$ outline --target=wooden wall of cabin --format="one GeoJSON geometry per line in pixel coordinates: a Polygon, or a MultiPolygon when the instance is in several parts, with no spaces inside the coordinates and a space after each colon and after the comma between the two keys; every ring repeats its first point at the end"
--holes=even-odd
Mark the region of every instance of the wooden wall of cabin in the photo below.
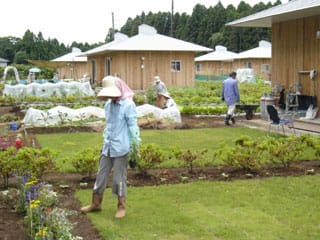
{"type": "Polygon", "coordinates": [[[246,68],[246,64],[247,62],[251,62],[251,68],[253,69],[253,73],[258,76],[261,77],[262,77],[263,80],[270,80],[271,68],[271,59],[261,58],[252,58],[248,59],[240,59],[234,60],[233,65],[233,69],[246,68]],[[268,64],[269,66],[269,71],[264,71],[262,67],[264,64],[268,64]]]}
{"type": "Polygon", "coordinates": [[[158,75],[167,86],[193,86],[195,73],[194,62],[194,52],[164,52],[150,51],[146,52],[130,51],[132,52],[125,51],[121,52],[112,52],[101,55],[91,56],[87,59],[90,63],[94,58],[96,61],[96,76],[98,83],[106,75],[106,58],[110,57],[111,61],[110,68],[110,74],[118,76],[124,80],[134,90],[144,90],[153,86],[153,77],[158,75]],[[174,60],[181,61],[181,72],[175,72],[171,71],[171,61],[174,60]]]}
{"type": "Polygon", "coordinates": [[[211,76],[213,75],[216,76],[224,75],[229,74],[233,69],[233,63],[229,61],[204,61],[202,62],[197,62],[194,64],[200,64],[202,65],[202,69],[200,71],[196,71],[196,74],[211,76]]]}
{"type": "Polygon", "coordinates": [[[272,28],[272,85],[278,84],[282,85],[285,89],[289,89],[294,90],[294,85],[300,82],[302,87],[301,94],[306,95],[317,96],[317,103],[320,107],[320,39],[316,39],[316,32],[320,30],[320,15],[316,16],[278,23],[273,23],[272,28]],[[315,81],[311,81],[308,73],[300,75],[297,73],[300,71],[309,71],[313,69],[319,73],[315,76],[315,81]]]}
{"type": "Polygon", "coordinates": [[[82,76],[86,74],[89,75],[87,62],[71,62],[66,65],[67,66],[57,68],[57,72],[59,73],[59,77],[62,79],[74,79],[76,80],[84,77],[82,76]]]}

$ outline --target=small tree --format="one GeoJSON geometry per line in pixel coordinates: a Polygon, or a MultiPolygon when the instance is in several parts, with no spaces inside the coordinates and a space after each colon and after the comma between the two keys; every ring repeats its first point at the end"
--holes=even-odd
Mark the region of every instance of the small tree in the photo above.
{"type": "Polygon", "coordinates": [[[178,159],[184,161],[185,166],[187,166],[189,170],[189,173],[193,173],[193,169],[194,163],[196,160],[199,160],[209,151],[206,149],[199,152],[197,151],[192,151],[188,149],[188,150],[185,151],[178,155],[178,159]]]}

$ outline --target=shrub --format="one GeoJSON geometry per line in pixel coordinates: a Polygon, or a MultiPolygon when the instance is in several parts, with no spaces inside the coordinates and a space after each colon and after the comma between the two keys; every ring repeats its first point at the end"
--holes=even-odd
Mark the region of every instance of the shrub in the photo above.
{"type": "Polygon", "coordinates": [[[138,165],[139,170],[143,172],[146,172],[146,170],[151,168],[160,163],[164,161],[165,157],[164,153],[163,152],[159,146],[155,144],[142,144],[140,148],[140,159],[138,165]]]}
{"type": "Polygon", "coordinates": [[[88,148],[84,149],[79,152],[74,154],[71,158],[72,165],[75,167],[76,171],[80,173],[85,174],[90,178],[92,178],[92,175],[96,172],[99,159],[100,155],[100,149],[96,147],[97,148],[88,148]]]}
{"type": "MultiPolygon", "coordinates": [[[[277,138],[279,139],[271,138],[267,139],[263,146],[264,150],[269,154],[269,158],[272,163],[276,164],[281,163],[283,167],[288,168],[291,166],[292,162],[297,161],[301,159],[301,154],[308,148],[317,149],[316,146],[320,146],[316,139],[308,135],[302,135],[298,136],[293,135],[283,138],[277,138]]],[[[316,156],[319,156],[319,152],[316,151],[316,156]]]]}
{"type": "Polygon", "coordinates": [[[190,173],[193,173],[193,169],[194,163],[196,160],[200,160],[208,151],[207,149],[204,150],[199,152],[197,151],[193,151],[188,149],[180,154],[179,153],[178,159],[182,160],[184,163],[184,165],[188,167],[190,173]]]}
{"type": "Polygon", "coordinates": [[[26,175],[31,176],[32,179],[36,179],[43,180],[44,175],[47,173],[52,172],[56,170],[56,166],[54,160],[57,155],[58,154],[49,148],[37,149],[30,147],[23,147],[25,148],[20,148],[13,159],[14,163],[14,169],[15,173],[19,176],[24,176],[26,175]]]}
{"type": "Polygon", "coordinates": [[[251,140],[248,136],[242,136],[234,141],[236,146],[232,147],[228,145],[225,145],[221,148],[215,152],[214,156],[220,159],[227,164],[234,167],[238,167],[250,171],[258,169],[261,167],[261,162],[263,154],[262,155],[262,150],[259,146],[259,142],[251,140]]]}

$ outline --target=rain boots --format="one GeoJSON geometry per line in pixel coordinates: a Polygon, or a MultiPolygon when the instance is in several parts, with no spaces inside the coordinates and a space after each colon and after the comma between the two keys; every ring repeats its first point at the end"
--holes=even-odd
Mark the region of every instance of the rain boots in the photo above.
{"type": "Polygon", "coordinates": [[[81,212],[84,213],[95,211],[99,211],[101,210],[101,206],[103,198],[103,195],[101,194],[97,194],[93,193],[92,198],[92,203],[89,205],[81,208],[81,212]]]}
{"type": "Polygon", "coordinates": [[[225,120],[225,125],[230,125],[229,121],[231,120],[232,124],[236,124],[234,123],[236,122],[234,117],[231,115],[227,114],[225,120]]]}
{"type": "Polygon", "coordinates": [[[231,120],[232,124],[235,124],[236,122],[234,117],[232,115],[231,120]]]}
{"type": "Polygon", "coordinates": [[[118,207],[117,211],[115,215],[115,218],[122,218],[124,217],[126,213],[125,212],[125,204],[126,198],[124,197],[118,197],[118,207]]]}
{"type": "Polygon", "coordinates": [[[225,120],[225,125],[230,125],[229,120],[231,119],[231,115],[227,114],[225,120]]]}

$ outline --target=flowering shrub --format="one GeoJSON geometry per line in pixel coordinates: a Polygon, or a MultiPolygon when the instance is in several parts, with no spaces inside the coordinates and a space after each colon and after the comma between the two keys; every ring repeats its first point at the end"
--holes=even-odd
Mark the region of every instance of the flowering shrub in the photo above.
{"type": "Polygon", "coordinates": [[[26,213],[25,220],[27,224],[28,228],[28,234],[31,239],[39,240],[46,239],[73,240],[79,240],[83,238],[71,235],[71,232],[73,225],[69,222],[68,217],[74,213],[74,212],[62,209],[56,206],[58,201],[57,193],[52,190],[50,185],[45,185],[36,181],[31,181],[25,183],[21,188],[21,195],[26,196],[25,201],[25,205],[26,213]]]}

